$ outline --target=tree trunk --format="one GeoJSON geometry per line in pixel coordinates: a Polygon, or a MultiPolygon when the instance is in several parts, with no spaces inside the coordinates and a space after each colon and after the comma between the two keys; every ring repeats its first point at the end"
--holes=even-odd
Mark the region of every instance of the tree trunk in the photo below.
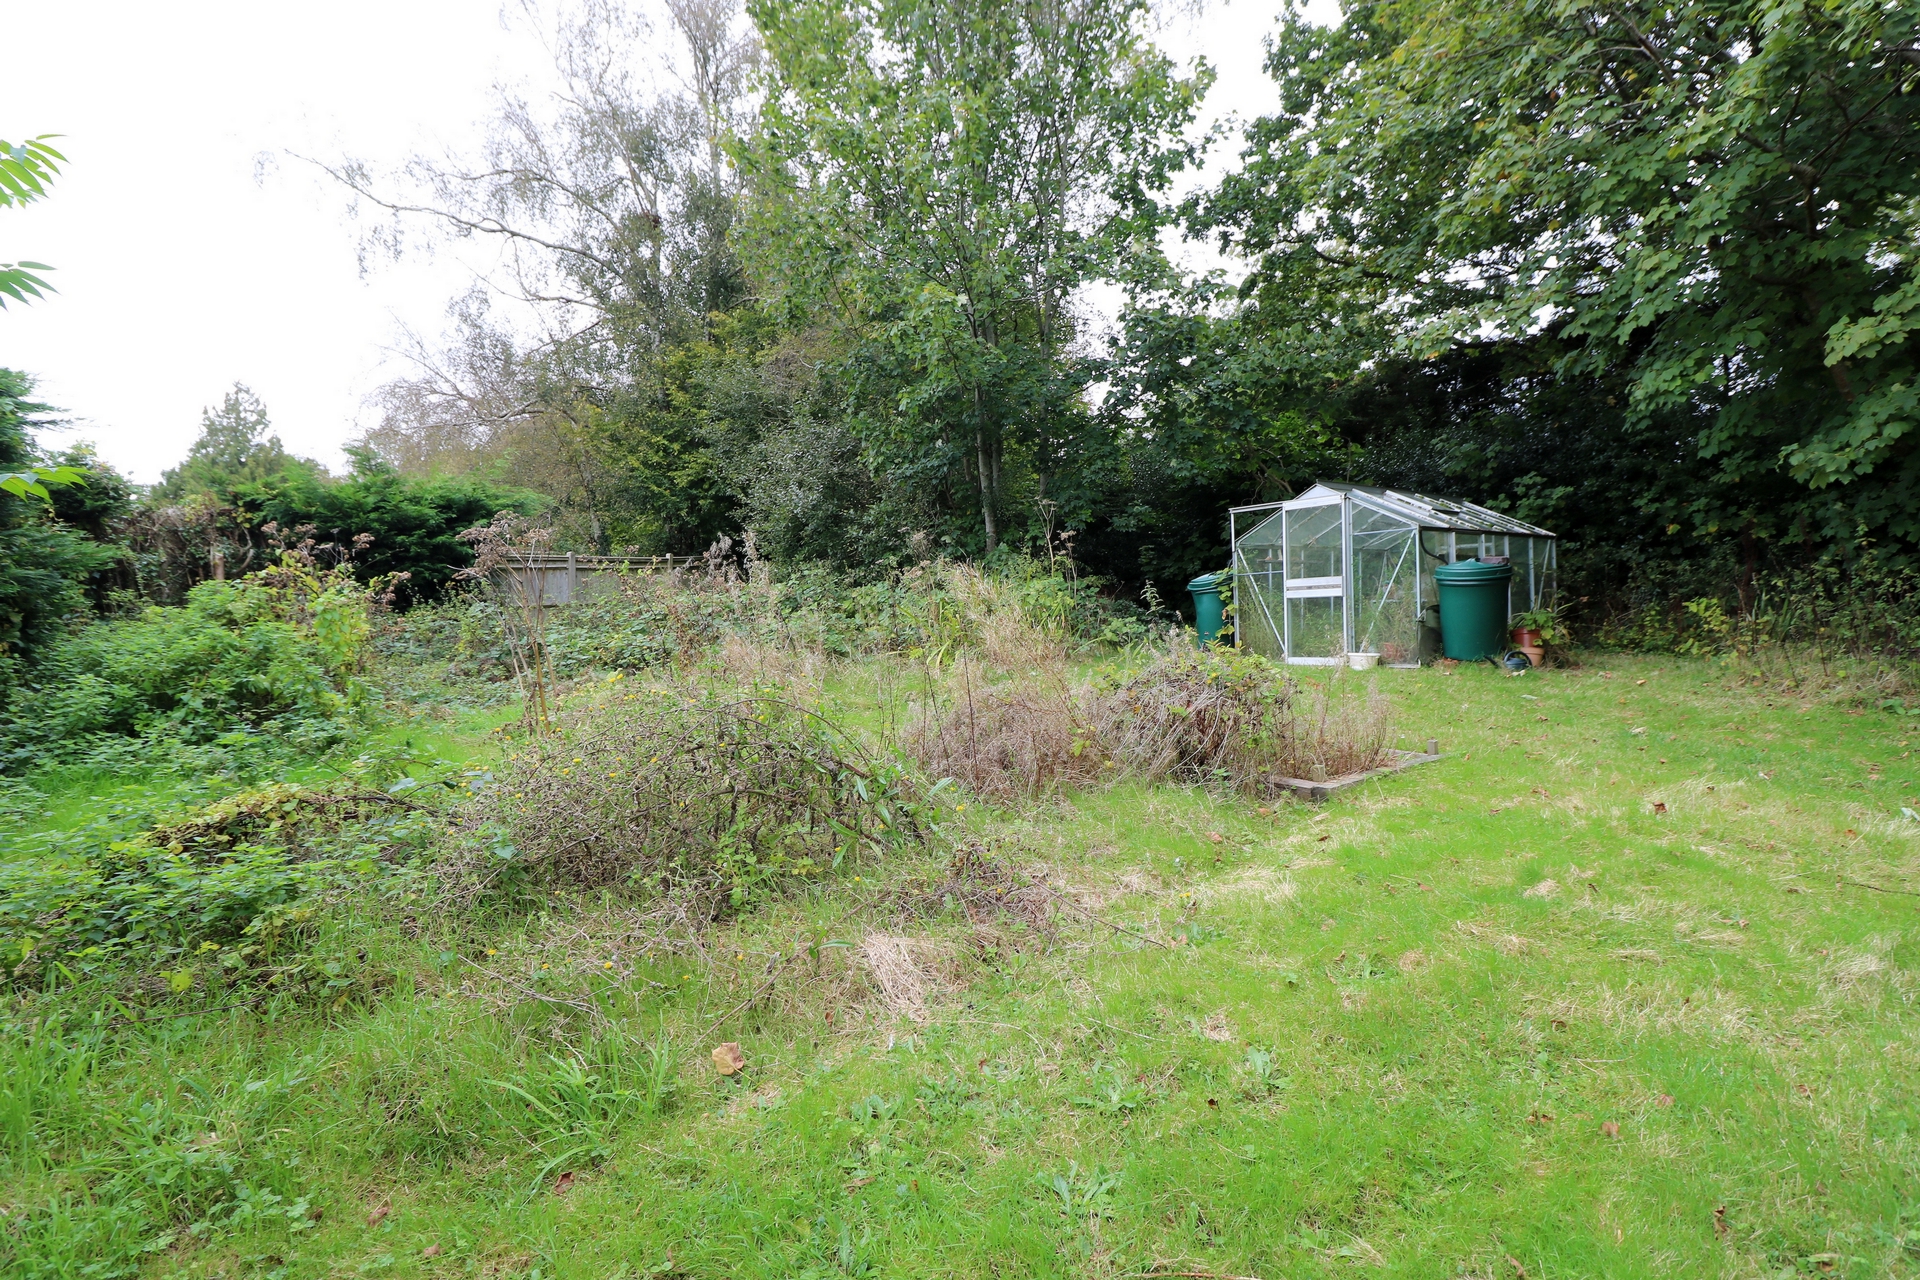
{"type": "Polygon", "coordinates": [[[987,553],[991,555],[997,549],[998,537],[995,515],[995,496],[994,474],[997,470],[997,461],[990,458],[991,449],[984,425],[977,425],[976,432],[978,475],[987,553]]]}

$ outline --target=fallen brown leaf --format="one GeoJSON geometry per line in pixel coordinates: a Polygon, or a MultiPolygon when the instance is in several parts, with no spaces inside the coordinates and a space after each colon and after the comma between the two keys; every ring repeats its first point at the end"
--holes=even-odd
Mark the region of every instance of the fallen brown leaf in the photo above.
{"type": "Polygon", "coordinates": [[[1514,1269],[1516,1280],[1525,1280],[1526,1272],[1524,1267],[1516,1258],[1511,1255],[1507,1255],[1505,1261],[1514,1269]]]}
{"type": "Polygon", "coordinates": [[[560,1174],[556,1180],[552,1192],[557,1195],[565,1194],[575,1182],[576,1176],[573,1172],[567,1171],[560,1174]]]}
{"type": "Polygon", "coordinates": [[[745,1061],[743,1050],[737,1042],[726,1042],[716,1047],[711,1055],[717,1072],[724,1076],[733,1076],[744,1069],[745,1061]]]}
{"type": "Polygon", "coordinates": [[[1604,1137],[1611,1139],[1619,1136],[1620,1127],[1617,1122],[1609,1120],[1602,1123],[1601,1127],[1601,1131],[1604,1137]]]}
{"type": "Polygon", "coordinates": [[[391,1212],[391,1204],[383,1204],[370,1211],[366,1222],[369,1228],[377,1227],[391,1212]]]}
{"type": "Polygon", "coordinates": [[[1218,844],[1224,842],[1224,837],[1218,831],[1208,831],[1207,836],[1211,842],[1218,844]]]}
{"type": "Polygon", "coordinates": [[[1713,1212],[1713,1218],[1714,1228],[1717,1236],[1724,1238],[1730,1233],[1730,1226],[1727,1220],[1727,1210],[1725,1206],[1719,1206],[1713,1212]]]}
{"type": "Polygon", "coordinates": [[[1674,1099],[1672,1095],[1663,1093],[1656,1098],[1656,1105],[1662,1107],[1670,1107],[1674,1105],[1674,1099]]]}
{"type": "Polygon", "coordinates": [[[1653,806],[1653,811],[1658,814],[1667,812],[1667,807],[1664,802],[1655,802],[1653,806]]]}
{"type": "Polygon", "coordinates": [[[435,1244],[427,1247],[423,1252],[423,1257],[428,1258],[433,1258],[439,1256],[442,1251],[441,1246],[435,1244]]]}

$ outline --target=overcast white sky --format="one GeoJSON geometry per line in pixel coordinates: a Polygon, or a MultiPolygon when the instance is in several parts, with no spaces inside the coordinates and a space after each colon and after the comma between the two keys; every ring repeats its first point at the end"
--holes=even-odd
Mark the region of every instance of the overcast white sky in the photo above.
{"type": "MultiPolygon", "coordinates": [[[[0,210],[0,259],[53,263],[51,298],[0,312],[0,365],[25,370],[76,425],[63,439],[88,439],[133,479],[149,483],[186,453],[203,411],[239,379],[259,392],[288,448],[339,468],[342,446],[367,426],[366,395],[400,369],[389,353],[403,324],[437,333],[447,300],[467,286],[473,266],[449,257],[361,265],[344,195],[288,153],[395,163],[418,151],[467,150],[490,114],[496,82],[539,81],[545,53],[502,23],[499,0],[333,0],[329,5],[263,4],[256,0],[89,0],[14,7],[6,19],[7,42],[30,51],[0,83],[0,139],[55,132],[71,163],[47,201],[24,210],[0,210]]],[[[1278,0],[1216,0],[1199,20],[1178,22],[1162,43],[1179,58],[1202,54],[1220,71],[1208,114],[1254,117],[1272,108],[1272,88],[1259,67],[1278,0]]],[[[1337,17],[1334,0],[1315,0],[1316,16],[1337,17]]]]}

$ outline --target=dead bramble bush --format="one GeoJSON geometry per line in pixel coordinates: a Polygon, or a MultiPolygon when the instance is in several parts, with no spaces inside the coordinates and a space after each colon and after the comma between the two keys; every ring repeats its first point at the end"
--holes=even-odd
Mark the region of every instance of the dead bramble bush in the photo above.
{"type": "Polygon", "coordinates": [[[1089,699],[1088,716],[1105,750],[1128,772],[1147,780],[1213,784],[1254,793],[1270,793],[1276,777],[1324,778],[1378,766],[1391,757],[1386,702],[1371,693],[1359,706],[1317,691],[1307,694],[1264,657],[1217,647],[1198,651],[1175,639],[1142,669],[1124,678],[1112,678],[1089,699]]]}
{"type": "Polygon", "coordinates": [[[510,864],[539,884],[577,888],[622,888],[694,901],[713,918],[779,891],[788,882],[813,879],[920,840],[924,827],[918,795],[900,768],[870,760],[849,738],[816,713],[772,697],[668,686],[643,690],[583,713],[564,733],[509,758],[501,778],[483,799],[486,817],[505,831],[516,850],[510,864]]]}
{"type": "Polygon", "coordinates": [[[920,717],[903,736],[904,748],[932,778],[950,779],[976,796],[992,803],[1005,803],[1048,795],[1097,780],[1105,757],[1060,668],[1032,671],[1026,678],[983,688],[977,663],[964,658],[956,664],[946,695],[923,705],[920,717]]]}

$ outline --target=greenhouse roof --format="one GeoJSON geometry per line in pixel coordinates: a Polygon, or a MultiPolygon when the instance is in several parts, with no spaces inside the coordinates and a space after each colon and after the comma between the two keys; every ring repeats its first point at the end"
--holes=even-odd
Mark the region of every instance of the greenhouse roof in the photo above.
{"type": "Polygon", "coordinates": [[[1233,509],[1239,511],[1273,510],[1282,506],[1309,505],[1313,499],[1349,494],[1367,505],[1402,517],[1423,528],[1463,532],[1480,532],[1555,537],[1554,533],[1471,503],[1434,497],[1406,491],[1338,482],[1319,482],[1290,502],[1233,509]]]}

